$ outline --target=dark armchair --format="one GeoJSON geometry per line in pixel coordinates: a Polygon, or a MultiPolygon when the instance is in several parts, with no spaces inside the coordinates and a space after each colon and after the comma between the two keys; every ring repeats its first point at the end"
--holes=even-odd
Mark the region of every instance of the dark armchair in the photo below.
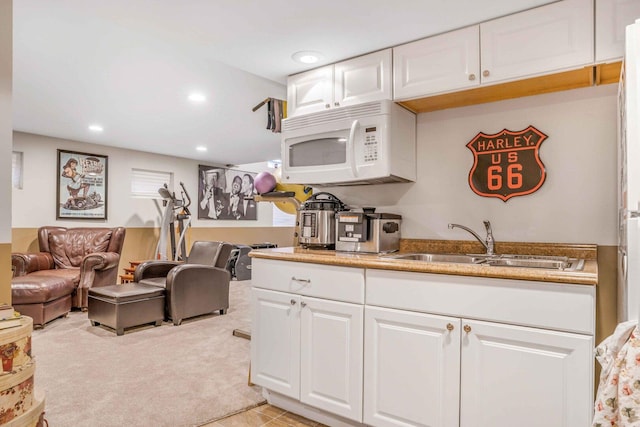
{"type": "Polygon", "coordinates": [[[183,319],[210,313],[219,310],[221,314],[225,314],[229,306],[229,290],[230,272],[225,268],[234,245],[225,242],[195,241],[192,246],[189,254],[185,262],[171,261],[146,261],[137,266],[134,273],[134,282],[162,287],[166,288],[165,316],[173,321],[174,325],[180,325],[183,319]]]}

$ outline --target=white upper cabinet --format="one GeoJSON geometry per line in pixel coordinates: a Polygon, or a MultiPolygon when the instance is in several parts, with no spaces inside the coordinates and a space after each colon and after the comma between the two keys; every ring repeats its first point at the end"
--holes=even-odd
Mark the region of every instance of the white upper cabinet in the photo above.
{"type": "Polygon", "coordinates": [[[394,100],[399,101],[474,87],[480,85],[509,81],[576,68],[593,63],[594,54],[593,7],[592,0],[565,0],[469,27],[399,46],[394,48],[394,100]]]}
{"type": "Polygon", "coordinates": [[[595,61],[600,62],[621,60],[624,55],[624,48],[625,28],[640,18],[640,0],[596,0],[595,5],[595,61]]]}
{"type": "Polygon", "coordinates": [[[288,79],[287,101],[288,117],[339,107],[392,98],[392,49],[387,49],[291,76],[288,79]]]}
{"type": "Polygon", "coordinates": [[[566,0],[547,5],[480,24],[480,42],[482,83],[502,82],[592,64],[594,57],[593,5],[592,0],[566,0]]]}
{"type": "Polygon", "coordinates": [[[288,78],[287,101],[287,116],[293,116],[323,110],[330,107],[333,100],[333,65],[331,65],[295,75],[288,78]]]}
{"type": "Polygon", "coordinates": [[[479,70],[480,63],[479,42],[479,27],[476,25],[403,45],[393,48],[394,68],[394,95],[396,99],[405,99],[420,95],[474,87],[480,85],[479,70]]]}
{"type": "Polygon", "coordinates": [[[384,50],[335,64],[334,72],[335,84],[334,107],[353,105],[366,102],[388,99],[392,99],[392,49],[384,50]]]}

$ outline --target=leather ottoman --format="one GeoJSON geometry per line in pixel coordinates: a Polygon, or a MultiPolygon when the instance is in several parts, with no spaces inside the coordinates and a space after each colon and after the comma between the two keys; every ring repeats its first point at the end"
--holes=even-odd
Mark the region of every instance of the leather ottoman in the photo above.
{"type": "Polygon", "coordinates": [[[56,318],[67,315],[71,309],[72,303],[72,296],[76,288],[74,281],[69,278],[56,275],[37,274],[39,272],[28,275],[15,277],[11,279],[12,302],[13,307],[22,314],[32,318],[34,326],[44,326],[44,324],[56,318]]]}
{"type": "Polygon", "coordinates": [[[126,328],[152,323],[159,327],[164,319],[165,290],[156,286],[140,284],[134,282],[118,285],[113,285],[88,289],[88,317],[93,327],[102,324],[115,330],[118,336],[123,335],[126,328]]]}

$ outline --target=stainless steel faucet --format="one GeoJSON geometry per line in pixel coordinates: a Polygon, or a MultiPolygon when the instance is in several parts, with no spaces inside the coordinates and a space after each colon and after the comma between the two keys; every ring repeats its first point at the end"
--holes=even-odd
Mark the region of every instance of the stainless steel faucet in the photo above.
{"type": "Polygon", "coordinates": [[[470,233],[485,247],[487,255],[494,255],[494,240],[491,227],[490,221],[486,220],[483,222],[486,229],[487,235],[484,241],[478,234],[471,229],[465,226],[459,224],[449,223],[448,226],[449,229],[460,228],[470,233]]]}

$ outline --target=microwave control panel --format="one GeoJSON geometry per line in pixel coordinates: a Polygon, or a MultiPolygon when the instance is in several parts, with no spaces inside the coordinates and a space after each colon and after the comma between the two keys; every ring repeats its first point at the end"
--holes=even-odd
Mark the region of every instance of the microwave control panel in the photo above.
{"type": "Polygon", "coordinates": [[[379,145],[377,127],[374,126],[370,127],[366,127],[364,135],[364,162],[375,162],[378,158],[378,153],[379,145]]]}

